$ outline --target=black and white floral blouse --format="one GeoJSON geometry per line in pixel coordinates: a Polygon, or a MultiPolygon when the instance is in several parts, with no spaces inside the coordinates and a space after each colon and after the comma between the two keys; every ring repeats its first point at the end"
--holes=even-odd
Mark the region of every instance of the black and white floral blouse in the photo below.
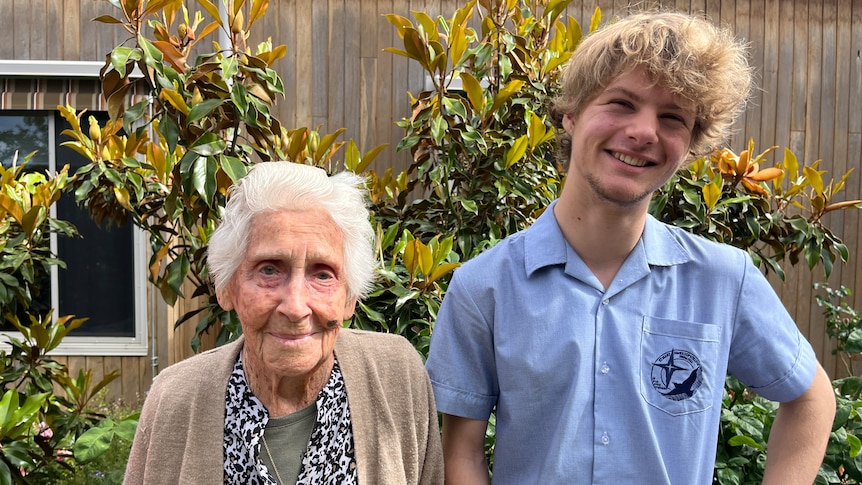
{"type": "MultiPolygon", "coordinates": [[[[355,450],[347,395],[341,370],[336,359],[329,380],[316,399],[317,416],[307,449],[302,459],[302,466],[296,484],[357,484],[357,476],[355,450]]],[[[260,458],[261,442],[269,417],[267,410],[251,391],[244,376],[241,352],[228,381],[225,401],[224,448],[224,484],[274,485],[278,484],[260,458]]]]}

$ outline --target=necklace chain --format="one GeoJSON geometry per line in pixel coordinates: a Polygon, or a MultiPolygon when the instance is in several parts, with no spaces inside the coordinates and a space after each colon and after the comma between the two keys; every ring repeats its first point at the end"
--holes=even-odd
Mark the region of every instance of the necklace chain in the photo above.
{"type": "Polygon", "coordinates": [[[278,484],[283,484],[285,483],[280,476],[280,474],[272,454],[271,453],[266,441],[265,436],[262,436],[262,442],[268,457],[272,465],[275,472],[278,484]]]}

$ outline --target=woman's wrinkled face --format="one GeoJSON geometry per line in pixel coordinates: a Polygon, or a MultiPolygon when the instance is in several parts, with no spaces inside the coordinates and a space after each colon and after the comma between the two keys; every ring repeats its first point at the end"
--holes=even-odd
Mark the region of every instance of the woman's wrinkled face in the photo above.
{"type": "Polygon", "coordinates": [[[283,210],[261,214],[252,219],[248,245],[242,263],[218,297],[222,308],[236,310],[245,336],[245,356],[263,365],[261,370],[283,377],[299,377],[311,373],[332,359],[334,346],[343,321],[352,316],[356,300],[348,299],[344,274],[342,234],[326,211],[319,207],[299,211],[283,210]]]}

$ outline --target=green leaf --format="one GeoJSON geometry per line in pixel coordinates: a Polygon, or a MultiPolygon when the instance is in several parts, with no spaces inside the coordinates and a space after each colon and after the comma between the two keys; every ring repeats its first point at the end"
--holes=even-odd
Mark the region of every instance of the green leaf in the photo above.
{"type": "Polygon", "coordinates": [[[221,163],[222,169],[234,183],[238,181],[246,175],[248,171],[248,167],[239,158],[230,156],[221,156],[221,163]]]}
{"type": "Polygon", "coordinates": [[[74,456],[77,461],[83,464],[90,462],[94,460],[103,454],[110,448],[114,435],[114,431],[112,427],[99,427],[97,426],[86,431],[76,440],[73,449],[74,456]]]}
{"type": "Polygon", "coordinates": [[[137,429],[138,423],[138,419],[126,419],[117,424],[115,431],[116,436],[128,441],[133,441],[135,433],[137,429]]]}
{"type": "Polygon", "coordinates": [[[136,61],[141,59],[142,53],[139,49],[122,46],[118,46],[111,52],[110,57],[112,67],[119,73],[120,77],[126,77],[126,65],[131,61],[136,61]]]}
{"type": "Polygon", "coordinates": [[[202,119],[210,114],[218,107],[222,105],[226,101],[219,99],[210,99],[199,102],[192,106],[188,114],[187,123],[192,123],[201,119],[202,119]]]}
{"type": "Polygon", "coordinates": [[[478,208],[476,202],[472,200],[467,200],[462,198],[458,198],[458,200],[464,209],[474,214],[478,214],[478,208]]]}
{"type": "Polygon", "coordinates": [[[9,422],[13,416],[14,411],[18,406],[18,394],[16,390],[10,389],[5,392],[2,398],[0,398],[0,431],[6,432],[14,423],[9,423],[9,422]]]}
{"type": "Polygon", "coordinates": [[[852,434],[848,434],[846,441],[850,444],[850,448],[849,455],[854,458],[859,455],[862,450],[862,441],[856,436],[852,434]]]}
{"type": "Polygon", "coordinates": [[[369,306],[362,302],[358,302],[361,309],[366,315],[370,319],[376,323],[385,324],[387,321],[386,317],[381,313],[375,310],[369,306]]]}
{"type": "Polygon", "coordinates": [[[218,165],[214,157],[208,156],[198,158],[193,165],[192,181],[195,189],[202,197],[208,205],[212,204],[215,193],[216,187],[215,173],[218,167],[218,165]]]}
{"type": "Polygon", "coordinates": [[[190,265],[188,257],[186,253],[182,253],[168,265],[166,272],[167,273],[166,282],[176,295],[182,296],[183,294],[181,290],[182,284],[190,268],[190,265]]]}
{"type": "Polygon", "coordinates": [[[226,141],[214,133],[206,133],[199,138],[195,142],[189,149],[195,153],[207,157],[222,153],[226,147],[226,141]]]}
{"type": "Polygon", "coordinates": [[[763,445],[762,445],[749,436],[738,435],[729,439],[728,442],[731,446],[739,446],[746,445],[757,449],[761,451],[765,451],[763,445]]]}
{"type": "Polygon", "coordinates": [[[0,461],[0,485],[12,485],[12,478],[10,470],[5,462],[0,461]]]}
{"type": "Polygon", "coordinates": [[[449,97],[448,96],[443,98],[443,104],[446,109],[446,113],[454,114],[458,116],[463,120],[467,120],[467,115],[466,108],[463,103],[461,99],[449,97]]]}
{"type": "Polygon", "coordinates": [[[441,116],[436,117],[432,120],[431,127],[432,136],[436,144],[441,144],[442,141],[449,127],[445,119],[441,116]]]}
{"type": "Polygon", "coordinates": [[[179,140],[180,134],[178,126],[170,116],[163,116],[160,120],[158,127],[158,129],[165,141],[168,147],[168,151],[173,152],[175,151],[179,140]]]}

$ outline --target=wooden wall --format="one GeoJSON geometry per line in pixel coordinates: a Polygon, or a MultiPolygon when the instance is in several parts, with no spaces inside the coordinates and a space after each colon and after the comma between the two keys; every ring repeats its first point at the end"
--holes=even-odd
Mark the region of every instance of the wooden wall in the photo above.
{"type": "MultiPolygon", "coordinates": [[[[674,1],[574,0],[566,12],[586,27],[596,5],[602,9],[605,19],[628,12],[631,5],[652,5],[705,14],[732,29],[751,42],[751,61],[758,71],[760,89],[738,124],[738,133],[730,142],[737,152],[752,137],[760,148],[774,145],[789,147],[805,162],[823,159],[821,167],[833,175],[862,166],[862,0],[678,0],[674,1]]],[[[394,150],[403,133],[393,122],[409,114],[408,93],[423,90],[424,74],[404,58],[382,51],[386,47],[403,45],[394,28],[381,16],[388,12],[410,17],[410,10],[448,17],[465,2],[448,0],[273,0],[268,13],[255,28],[258,41],[267,36],[288,47],[287,56],[276,65],[284,80],[286,95],[276,110],[285,127],[318,127],[326,133],[345,127],[344,140],[354,139],[363,151],[384,143],[389,144],[374,163],[378,170],[388,167],[406,168],[409,155],[394,150]]],[[[90,0],[0,0],[0,59],[102,60],[108,51],[125,38],[125,32],[115,26],[90,23],[89,19],[113,10],[107,3],[90,0]]],[[[823,280],[822,270],[789,269],[786,282],[770,279],[832,376],[845,374],[831,352],[833,345],[826,337],[822,315],[813,298],[811,284],[823,280]]],[[[829,282],[834,288],[841,284],[856,289],[852,304],[862,310],[862,276],[856,283],[862,264],[859,254],[859,210],[834,213],[825,222],[843,238],[852,253],[849,265],[837,267],[829,282]]],[[[169,319],[160,317],[159,365],[187,356],[188,336],[173,335],[169,319]]],[[[150,365],[105,358],[101,362],[103,369],[120,366],[124,372],[142,375],[138,385],[146,385],[150,365]]],[[[860,169],[850,177],[844,198],[860,198],[860,169]]],[[[82,364],[99,367],[99,359],[89,358],[82,364]]],[[[129,389],[136,385],[132,377],[127,378],[129,389]]],[[[131,395],[123,383],[122,395],[131,395]]],[[[75,366],[82,359],[69,358],[75,366]]]]}

